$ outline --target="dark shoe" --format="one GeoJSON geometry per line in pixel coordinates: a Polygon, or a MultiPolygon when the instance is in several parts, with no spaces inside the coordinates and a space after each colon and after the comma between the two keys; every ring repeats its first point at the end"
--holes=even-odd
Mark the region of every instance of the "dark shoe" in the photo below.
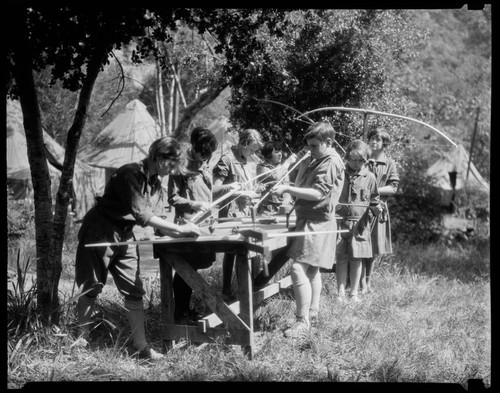
{"type": "Polygon", "coordinates": [[[201,319],[204,317],[194,309],[190,309],[188,312],[188,315],[191,320],[196,323],[201,319]]]}
{"type": "Polygon", "coordinates": [[[225,303],[231,303],[237,300],[237,295],[232,292],[222,292],[222,296],[221,296],[225,303]]]}
{"type": "Polygon", "coordinates": [[[164,355],[158,352],[157,352],[148,345],[144,348],[138,352],[138,357],[141,359],[153,360],[154,361],[160,360],[165,357],[164,356],[164,355]]]}
{"type": "Polygon", "coordinates": [[[197,325],[198,320],[204,317],[201,315],[194,310],[188,310],[175,317],[175,322],[176,324],[185,325],[197,325]]]}

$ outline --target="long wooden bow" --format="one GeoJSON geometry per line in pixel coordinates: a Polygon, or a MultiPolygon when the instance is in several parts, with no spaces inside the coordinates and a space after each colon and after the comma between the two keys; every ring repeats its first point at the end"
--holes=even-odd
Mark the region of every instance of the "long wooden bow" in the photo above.
{"type": "MultiPolygon", "coordinates": [[[[299,116],[294,118],[294,120],[302,120],[301,118],[303,117],[308,120],[308,124],[313,124],[316,122],[306,115],[313,112],[313,111],[306,112],[302,112],[295,108],[277,101],[266,99],[262,99],[254,98],[255,100],[265,102],[276,104],[284,107],[288,109],[290,109],[298,114],[299,114],[299,116]]],[[[334,140],[333,142],[334,142],[341,151],[345,154],[346,152],[338,142],[334,140]]],[[[264,112],[271,122],[273,122],[272,121],[264,110],[264,112]]]]}
{"type": "Polygon", "coordinates": [[[336,111],[358,112],[366,115],[369,114],[378,115],[391,117],[398,118],[411,121],[425,126],[429,128],[440,135],[448,141],[455,147],[458,145],[454,142],[447,136],[445,134],[434,127],[422,121],[405,116],[399,115],[383,112],[378,111],[361,109],[357,108],[339,107],[326,107],[322,108],[319,108],[305,112],[299,115],[297,119],[304,117],[309,119],[308,115],[315,112],[331,110],[336,111]]]}

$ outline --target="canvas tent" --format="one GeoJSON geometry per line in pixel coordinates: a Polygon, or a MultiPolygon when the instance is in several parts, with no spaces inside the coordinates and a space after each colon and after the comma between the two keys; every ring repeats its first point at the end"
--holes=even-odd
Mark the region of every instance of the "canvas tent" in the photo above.
{"type": "MultiPolygon", "coordinates": [[[[31,191],[31,172],[28,160],[26,139],[24,130],[22,113],[19,103],[15,101],[7,100],[7,139],[6,143],[7,157],[7,182],[14,199],[29,199],[31,191]]],[[[74,212],[77,219],[81,219],[88,209],[93,205],[95,196],[102,193],[104,188],[104,170],[93,167],[77,159],[75,164],[73,182],[74,193],[76,197],[73,202],[74,212]]],[[[57,143],[47,132],[43,131],[47,159],[52,188],[52,195],[54,200],[59,186],[59,182],[64,156],[64,148],[57,143]]]]}
{"type": "Polygon", "coordinates": [[[149,113],[145,105],[141,101],[134,99],[127,104],[122,112],[116,117],[96,136],[91,145],[86,146],[80,153],[82,158],[87,162],[92,165],[106,170],[106,180],[108,180],[112,173],[121,166],[128,163],[140,161],[146,157],[150,146],[152,142],[161,136],[160,128],[154,119],[149,113]]]}
{"type": "Polygon", "coordinates": [[[427,175],[431,176],[434,182],[434,186],[438,188],[441,194],[442,198],[441,202],[443,206],[449,206],[451,203],[455,194],[462,191],[466,186],[470,187],[474,187],[487,193],[489,193],[490,188],[489,184],[481,175],[475,166],[471,161],[467,178],[467,171],[469,163],[469,157],[463,145],[459,144],[450,152],[445,154],[431,165],[427,171],[427,175]],[[455,183],[455,187],[453,187],[453,180],[455,183]]]}

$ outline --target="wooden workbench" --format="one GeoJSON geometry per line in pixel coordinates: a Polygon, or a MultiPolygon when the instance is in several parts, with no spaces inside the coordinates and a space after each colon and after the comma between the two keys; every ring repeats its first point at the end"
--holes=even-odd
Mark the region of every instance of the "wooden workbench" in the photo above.
{"type": "Polygon", "coordinates": [[[166,243],[153,244],[154,257],[159,259],[160,270],[162,319],[161,334],[167,349],[176,341],[183,339],[193,342],[211,342],[222,340],[227,344],[240,345],[251,360],[254,353],[254,334],[253,327],[254,309],[265,299],[277,293],[283,288],[292,285],[289,276],[276,283],[269,284],[274,275],[282,268],[287,261],[286,252],[291,240],[289,236],[293,230],[293,221],[287,229],[286,216],[276,216],[276,223],[267,223],[262,219],[256,219],[255,225],[248,217],[239,222],[227,222],[214,226],[213,233],[195,238],[169,239],[166,243]],[[228,305],[218,292],[205,281],[203,277],[188,264],[168,256],[172,253],[214,253],[235,253],[235,266],[237,286],[237,301],[228,305]],[[174,269],[214,313],[198,321],[197,326],[189,325],[175,325],[174,320],[174,305],[172,279],[174,269]]]}

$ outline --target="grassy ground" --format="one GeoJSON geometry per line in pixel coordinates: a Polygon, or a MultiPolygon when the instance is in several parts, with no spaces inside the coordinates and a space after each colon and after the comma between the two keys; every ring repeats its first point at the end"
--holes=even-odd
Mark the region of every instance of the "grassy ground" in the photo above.
{"type": "MultiPolygon", "coordinates": [[[[128,325],[121,298],[113,284],[107,285],[99,301],[99,308],[92,336],[94,340],[91,350],[73,347],[76,322],[74,311],[74,290],[70,284],[62,291],[63,315],[60,329],[46,330],[38,324],[33,312],[32,294],[28,288],[22,295],[17,282],[17,295],[9,302],[7,388],[20,388],[29,382],[52,381],[208,381],[296,382],[301,381],[330,382],[413,382],[461,384],[466,388],[468,379],[481,379],[487,387],[491,385],[491,318],[489,237],[485,240],[476,239],[447,246],[440,244],[421,246],[397,244],[394,255],[386,258],[375,268],[374,292],[364,297],[361,303],[339,304],[336,300],[335,274],[323,273],[323,287],[319,322],[305,339],[299,341],[285,338],[282,331],[294,316],[295,306],[292,291],[286,291],[269,299],[256,311],[255,324],[257,351],[252,362],[244,356],[239,346],[226,346],[220,342],[198,345],[181,342],[168,352],[163,360],[153,364],[138,360],[131,355],[128,325]]],[[[146,300],[147,335],[157,350],[162,348],[159,332],[159,277],[150,274],[144,279],[148,294],[146,300]]],[[[217,288],[221,283],[220,258],[218,264],[202,272],[217,288]]],[[[71,260],[66,279],[71,279],[71,260]]],[[[15,289],[17,277],[9,284],[15,289]]],[[[194,302],[197,307],[203,307],[195,297],[194,302]]]]}

